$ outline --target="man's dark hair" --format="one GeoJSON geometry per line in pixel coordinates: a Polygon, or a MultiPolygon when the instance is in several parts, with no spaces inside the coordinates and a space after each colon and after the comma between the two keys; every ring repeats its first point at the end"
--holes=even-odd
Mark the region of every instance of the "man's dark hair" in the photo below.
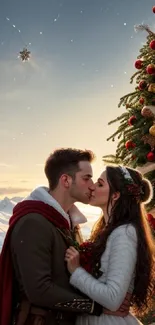
{"type": "Polygon", "coordinates": [[[48,158],[45,164],[45,169],[44,167],[45,174],[48,180],[50,190],[54,190],[58,184],[60,178],[62,174],[67,174],[71,176],[73,178],[75,178],[75,174],[80,170],[79,166],[79,162],[82,161],[87,161],[91,163],[94,160],[95,156],[92,151],[88,150],[82,150],[69,148],[65,149],[58,149],[53,152],[48,158]]]}

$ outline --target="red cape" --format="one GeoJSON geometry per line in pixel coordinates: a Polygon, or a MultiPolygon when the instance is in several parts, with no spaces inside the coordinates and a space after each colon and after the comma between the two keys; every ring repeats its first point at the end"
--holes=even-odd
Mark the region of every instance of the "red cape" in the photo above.
{"type": "Polygon", "coordinates": [[[11,234],[14,227],[19,219],[24,216],[30,213],[36,213],[40,214],[55,225],[56,227],[69,229],[69,225],[66,219],[56,210],[51,206],[40,201],[22,201],[15,206],[12,217],[10,219],[9,226],[3,245],[0,257],[0,325],[10,325],[11,321],[12,307],[13,281],[13,268],[11,256],[10,243],[11,234]]]}

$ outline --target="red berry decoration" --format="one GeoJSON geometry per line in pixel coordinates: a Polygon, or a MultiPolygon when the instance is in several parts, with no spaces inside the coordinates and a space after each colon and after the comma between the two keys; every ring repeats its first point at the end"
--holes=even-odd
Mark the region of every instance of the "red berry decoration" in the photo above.
{"type": "Polygon", "coordinates": [[[153,219],[153,215],[149,213],[147,214],[147,218],[149,222],[153,219]]]}
{"type": "Polygon", "coordinates": [[[138,87],[139,87],[140,90],[144,90],[147,86],[147,84],[145,80],[141,80],[138,87]]]}
{"type": "Polygon", "coordinates": [[[142,106],[144,103],[144,98],[142,96],[139,100],[139,102],[142,106]]]}
{"type": "Polygon", "coordinates": [[[136,116],[131,116],[128,121],[128,123],[130,126],[134,125],[137,120],[136,116]]]}
{"type": "Polygon", "coordinates": [[[125,143],[125,146],[127,150],[132,149],[136,147],[136,145],[133,141],[129,140],[125,143]]]}
{"type": "Polygon", "coordinates": [[[154,230],[155,230],[155,218],[153,218],[150,223],[151,228],[154,230]]]}
{"type": "Polygon", "coordinates": [[[155,13],[155,7],[154,5],[152,9],[153,13],[155,13]]]}
{"type": "Polygon", "coordinates": [[[141,69],[143,66],[143,62],[139,59],[140,60],[136,60],[135,65],[136,70],[137,69],[141,69]]]}
{"type": "Polygon", "coordinates": [[[149,224],[151,227],[151,229],[152,227],[154,231],[155,229],[155,219],[152,214],[148,213],[147,215],[147,219],[149,223],[149,224]]]}
{"type": "Polygon", "coordinates": [[[155,161],[155,155],[152,151],[148,153],[147,156],[147,160],[151,162],[154,161],[155,161]]]}
{"type": "Polygon", "coordinates": [[[146,72],[151,75],[154,74],[155,74],[155,65],[153,64],[149,64],[146,69],[146,72]]]}
{"type": "Polygon", "coordinates": [[[155,40],[152,40],[149,45],[152,50],[155,50],[155,40]]]}

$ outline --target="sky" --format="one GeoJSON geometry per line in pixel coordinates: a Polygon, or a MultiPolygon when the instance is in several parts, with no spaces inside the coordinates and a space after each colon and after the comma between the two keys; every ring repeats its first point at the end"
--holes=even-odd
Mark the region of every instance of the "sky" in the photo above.
{"type": "Polygon", "coordinates": [[[110,153],[115,154],[116,142],[106,142],[107,137],[118,128],[116,124],[108,126],[108,122],[122,113],[124,108],[118,108],[119,98],[134,89],[134,85],[130,85],[130,77],[135,72],[134,63],[141,48],[146,39],[146,33],[135,33],[134,24],[146,23],[155,31],[155,17],[151,10],[155,1],[147,0],[91,0],[1,0],[0,9],[0,198],[25,195],[39,184],[46,184],[44,173],[44,163],[49,154],[56,148],[69,147],[94,150],[97,158],[93,166],[95,180],[104,167],[102,156],[110,153]],[[19,52],[26,46],[32,55],[29,61],[24,63],[18,58],[19,52]]]}

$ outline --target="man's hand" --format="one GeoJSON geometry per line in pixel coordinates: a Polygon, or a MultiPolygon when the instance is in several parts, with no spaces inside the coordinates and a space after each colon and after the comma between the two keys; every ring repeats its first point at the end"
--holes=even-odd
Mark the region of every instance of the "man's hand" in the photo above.
{"type": "Polygon", "coordinates": [[[67,262],[67,266],[68,270],[70,273],[71,275],[80,265],[80,255],[78,251],[73,247],[69,247],[66,252],[65,257],[65,261],[67,262]]]}
{"type": "Polygon", "coordinates": [[[105,308],[103,308],[103,313],[108,315],[112,315],[120,317],[125,317],[129,314],[131,299],[131,294],[129,293],[127,293],[125,298],[119,309],[117,311],[113,312],[105,308]]]}
{"type": "MultiPolygon", "coordinates": [[[[80,265],[80,255],[78,251],[73,247],[71,247],[67,249],[65,257],[65,261],[67,262],[67,266],[68,270],[70,273],[71,275],[80,265]]],[[[123,302],[118,310],[114,312],[107,309],[103,307],[103,313],[108,315],[112,315],[120,317],[125,317],[129,314],[131,299],[131,294],[129,293],[127,293],[125,298],[123,302]]]]}

